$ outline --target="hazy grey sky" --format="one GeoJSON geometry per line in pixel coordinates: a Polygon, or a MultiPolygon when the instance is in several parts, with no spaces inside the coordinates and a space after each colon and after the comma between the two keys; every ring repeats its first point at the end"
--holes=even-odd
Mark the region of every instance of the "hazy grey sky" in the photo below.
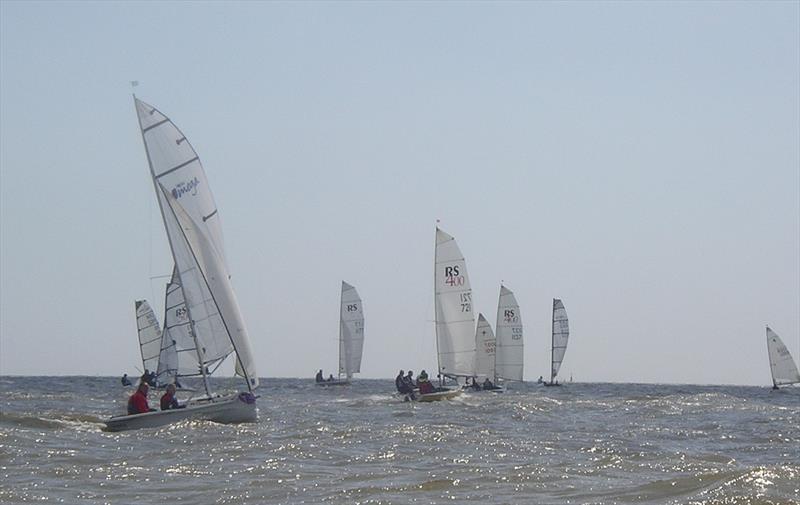
{"type": "Polygon", "coordinates": [[[128,81],[139,80],[137,95],[172,118],[200,153],[219,209],[234,286],[250,331],[260,376],[312,376],[316,369],[336,370],[340,280],[357,286],[367,314],[363,377],[391,377],[398,368],[436,369],[432,281],[435,220],[458,241],[467,261],[476,309],[494,324],[500,280],[517,294],[525,324],[525,377],[548,373],[552,297],[564,299],[573,335],[561,372],[578,380],[765,384],[770,381],[763,325],[770,324],[798,359],[800,339],[800,3],[796,2],[261,3],[5,2],[0,2],[0,374],[122,374],[139,364],[133,301],[147,297],[161,315],[164,281],[149,278],[170,273],[171,262],[139,132],[128,81]]]}

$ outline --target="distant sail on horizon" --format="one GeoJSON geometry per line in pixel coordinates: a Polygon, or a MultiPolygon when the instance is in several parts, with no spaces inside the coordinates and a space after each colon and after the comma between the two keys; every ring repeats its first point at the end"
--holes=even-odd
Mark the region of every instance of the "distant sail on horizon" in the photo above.
{"type": "Polygon", "coordinates": [[[770,364],[770,368],[774,387],[776,388],[780,385],[787,385],[800,383],[800,373],[788,349],[780,338],[772,329],[767,326],[766,331],[767,345],[770,364]]]}
{"type": "Polygon", "coordinates": [[[558,299],[553,299],[552,334],[551,363],[551,376],[550,383],[553,383],[560,369],[566,350],[569,338],[569,327],[567,314],[562,300],[558,299]]]}
{"type": "Polygon", "coordinates": [[[495,330],[496,336],[496,363],[495,367],[497,378],[505,380],[523,381],[524,358],[523,327],[519,305],[512,291],[501,285],[498,303],[497,318],[495,330]]]}

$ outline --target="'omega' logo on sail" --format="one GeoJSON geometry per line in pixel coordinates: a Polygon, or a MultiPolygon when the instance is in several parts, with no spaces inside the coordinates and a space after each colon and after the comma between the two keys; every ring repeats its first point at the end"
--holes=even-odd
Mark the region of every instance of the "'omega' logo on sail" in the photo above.
{"type": "Polygon", "coordinates": [[[178,183],[176,187],[172,189],[172,196],[177,199],[190,192],[193,196],[197,194],[197,188],[200,183],[199,179],[196,176],[194,179],[187,182],[178,183]]]}

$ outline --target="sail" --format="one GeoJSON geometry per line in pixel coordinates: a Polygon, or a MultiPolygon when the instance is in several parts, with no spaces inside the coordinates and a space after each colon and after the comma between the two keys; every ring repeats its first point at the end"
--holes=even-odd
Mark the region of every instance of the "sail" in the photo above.
{"type": "Polygon", "coordinates": [[[490,325],[483,315],[479,314],[475,335],[476,351],[476,366],[475,375],[480,378],[489,378],[493,383],[495,380],[495,357],[496,359],[495,349],[496,343],[495,336],[490,325]]]}
{"type": "Polygon", "coordinates": [[[355,287],[343,281],[341,293],[340,322],[339,374],[344,374],[349,378],[355,373],[359,373],[361,364],[364,338],[364,316],[362,303],[355,287]]]}
{"type": "Polygon", "coordinates": [[[159,383],[174,383],[177,377],[201,375],[195,341],[192,335],[190,322],[177,271],[174,267],[171,279],[166,288],[164,328],[162,333],[161,348],[157,372],[159,383]]]}
{"type": "Polygon", "coordinates": [[[496,377],[507,380],[523,381],[523,330],[520,309],[513,292],[501,285],[498,306],[496,326],[496,377]]]}
{"type": "Polygon", "coordinates": [[[189,333],[195,342],[194,347],[197,358],[198,370],[206,370],[220,362],[232,352],[237,349],[237,373],[247,377],[249,387],[255,387],[257,381],[245,329],[230,284],[219,217],[203,168],[196,153],[180,130],[165,116],[153,107],[135,98],[135,103],[152,177],[173,256],[190,325],[189,333]]]}
{"type": "Polygon", "coordinates": [[[569,337],[569,331],[567,314],[561,299],[553,299],[553,306],[552,333],[552,359],[551,382],[553,382],[559,371],[566,350],[569,337]]]}
{"type": "Polygon", "coordinates": [[[475,376],[475,340],[474,336],[475,320],[472,308],[472,294],[465,261],[454,238],[436,227],[435,263],[435,311],[437,346],[440,373],[449,376],[475,376]]]}
{"type": "Polygon", "coordinates": [[[137,327],[143,366],[145,370],[153,371],[157,369],[161,343],[161,332],[158,321],[152,309],[146,300],[137,300],[135,303],[137,322],[137,327]]]}
{"type": "MultiPolygon", "coordinates": [[[[217,250],[205,234],[202,226],[194,222],[175,197],[162,185],[162,193],[182,231],[183,239],[194,257],[193,278],[199,282],[201,280],[212,295],[211,301],[216,309],[211,311],[216,313],[222,325],[222,331],[211,336],[221,347],[227,339],[227,345],[232,345],[236,355],[235,374],[245,378],[250,388],[258,387],[258,380],[248,334],[222,258],[217,254],[217,250]]],[[[194,321],[194,312],[190,310],[190,315],[194,321]]],[[[185,278],[181,275],[182,284],[185,278]]],[[[193,331],[197,332],[197,325],[193,331]]]]}
{"type": "Polygon", "coordinates": [[[774,386],[800,383],[800,374],[796,365],[787,348],[781,339],[774,331],[767,327],[766,329],[767,343],[770,365],[774,386]]]}

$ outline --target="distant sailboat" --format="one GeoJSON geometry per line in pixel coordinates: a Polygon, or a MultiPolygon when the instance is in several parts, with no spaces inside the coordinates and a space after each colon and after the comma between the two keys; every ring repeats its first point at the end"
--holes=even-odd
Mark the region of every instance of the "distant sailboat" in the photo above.
{"type": "Polygon", "coordinates": [[[362,301],[354,286],[342,281],[340,304],[339,355],[339,378],[315,383],[320,386],[348,385],[354,373],[359,373],[362,359],[364,338],[364,315],[362,301]]]}
{"type": "Polygon", "coordinates": [[[480,379],[487,378],[494,383],[496,379],[496,339],[493,331],[490,325],[483,315],[479,314],[477,323],[475,336],[476,346],[476,372],[475,376],[480,379]]]}
{"type": "Polygon", "coordinates": [[[552,332],[551,361],[551,377],[549,382],[544,385],[557,385],[556,378],[565,354],[569,337],[569,328],[567,314],[561,299],[553,299],[552,332]]]}
{"type": "Polygon", "coordinates": [[[162,335],[157,318],[149,303],[145,300],[136,300],[135,305],[137,324],[137,330],[143,369],[145,371],[156,371],[161,350],[162,335]]]}
{"type": "Polygon", "coordinates": [[[495,366],[496,378],[502,381],[523,381],[523,330],[520,309],[513,292],[501,285],[498,304],[496,328],[496,341],[495,366]]]}
{"type": "MultiPolygon", "coordinates": [[[[206,397],[192,400],[185,408],[112,417],[106,423],[108,430],[115,431],[160,426],[186,419],[202,419],[225,423],[250,422],[258,419],[253,390],[259,385],[247,331],[232,287],[225,259],[218,213],[202,166],[196,153],[179,129],[165,116],[153,107],[133,97],[150,170],[175,265],[173,277],[178,279],[183,306],[179,308],[185,320],[184,328],[192,342],[193,362],[193,374],[202,377],[206,397]],[[235,373],[245,379],[248,392],[224,396],[212,394],[209,377],[231,353],[235,355],[235,373]]],[[[169,331],[173,328],[168,309],[165,325],[169,331]]],[[[168,287],[167,304],[171,300],[168,287]]]]}
{"type": "MultiPolygon", "coordinates": [[[[472,292],[467,272],[465,260],[454,238],[437,227],[436,231],[434,269],[434,286],[435,320],[438,368],[441,379],[449,378],[454,380],[474,376],[476,352],[474,329],[475,321],[472,305],[472,292]]],[[[419,401],[434,401],[453,397],[461,394],[460,386],[456,388],[440,387],[438,391],[418,396],[419,401]]]]}
{"type": "Polygon", "coordinates": [[[773,383],[773,389],[778,389],[778,386],[800,383],[800,373],[788,349],[780,338],[774,331],[767,327],[766,329],[767,345],[771,372],[773,383]]]}

